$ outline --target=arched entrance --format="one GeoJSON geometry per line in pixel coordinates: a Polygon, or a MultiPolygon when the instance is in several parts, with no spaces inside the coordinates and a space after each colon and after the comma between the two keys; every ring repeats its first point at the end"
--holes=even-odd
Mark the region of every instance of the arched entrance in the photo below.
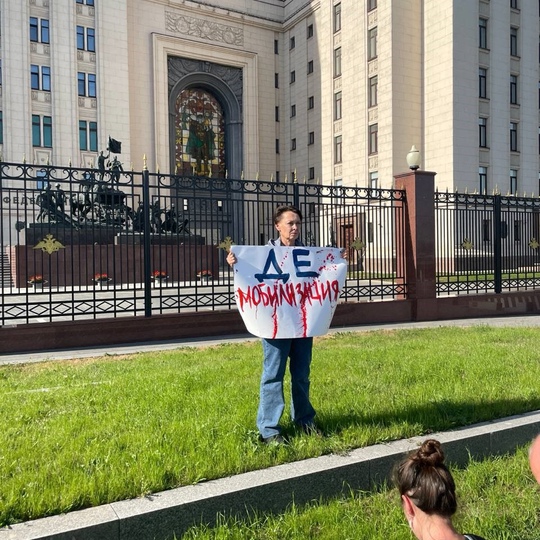
{"type": "Polygon", "coordinates": [[[171,171],[186,174],[203,176],[239,178],[243,169],[242,120],[242,69],[174,57],[169,57],[169,142],[171,171]]]}

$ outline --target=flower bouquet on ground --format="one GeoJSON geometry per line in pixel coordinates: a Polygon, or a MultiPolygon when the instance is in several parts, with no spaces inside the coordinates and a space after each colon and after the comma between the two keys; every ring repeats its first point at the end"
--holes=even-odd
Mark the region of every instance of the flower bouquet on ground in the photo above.
{"type": "Polygon", "coordinates": [[[202,282],[207,282],[213,278],[212,272],[209,270],[201,270],[197,272],[197,278],[202,282]]]}
{"type": "Polygon", "coordinates": [[[197,277],[201,280],[207,280],[212,279],[212,272],[209,271],[211,270],[199,270],[197,273],[197,277]]]}
{"type": "Polygon", "coordinates": [[[38,275],[33,275],[28,278],[27,283],[34,286],[38,286],[46,283],[48,282],[44,279],[43,275],[37,274],[38,275]]]}
{"type": "Polygon", "coordinates": [[[165,271],[161,270],[154,270],[151,277],[153,281],[155,286],[160,286],[164,284],[168,278],[169,277],[165,271]]]}
{"type": "Polygon", "coordinates": [[[112,280],[111,279],[106,273],[103,273],[99,272],[94,275],[93,279],[94,283],[102,285],[107,283],[112,280]]]}

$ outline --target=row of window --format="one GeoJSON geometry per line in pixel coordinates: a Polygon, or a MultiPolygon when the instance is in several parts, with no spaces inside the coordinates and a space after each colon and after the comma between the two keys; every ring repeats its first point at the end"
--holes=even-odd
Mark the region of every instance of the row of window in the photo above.
{"type": "MultiPolygon", "coordinates": [[[[31,74],[30,78],[32,91],[33,90],[51,91],[51,74],[50,67],[46,66],[31,65],[31,74]]],[[[96,81],[96,75],[89,73],[79,72],[77,89],[79,96],[97,98],[96,81]]],[[[0,76],[0,85],[1,83],[1,74],[0,76]]]]}
{"type": "MultiPolygon", "coordinates": [[[[341,30],[342,20],[341,7],[341,3],[336,3],[333,7],[333,23],[334,21],[333,30],[335,34],[341,30]]],[[[377,7],[377,0],[367,0],[367,11],[369,12],[373,10],[377,7]]]]}
{"type": "MultiPolygon", "coordinates": [[[[48,116],[32,115],[32,146],[37,147],[52,148],[52,117],[48,116]]],[[[89,151],[98,152],[97,122],[85,121],[80,120],[79,123],[79,147],[81,151],[89,151]]],[[[3,132],[2,125],[2,114],[0,111],[0,133],[3,132]]]]}
{"type": "MultiPolygon", "coordinates": [[[[34,17],[30,17],[30,41],[33,42],[48,44],[50,43],[50,35],[49,20],[34,17]]],[[[92,52],[96,52],[95,32],[94,28],[76,25],[76,37],[77,49],[92,52]]]]}
{"type": "MultiPolygon", "coordinates": [[[[486,99],[488,98],[488,84],[487,80],[488,74],[488,68],[479,67],[479,97],[486,99]]],[[[509,95],[511,104],[519,104],[518,97],[518,75],[510,74],[510,91],[509,95]]],[[[540,93],[539,95],[539,108],[540,106],[540,93]]],[[[539,90],[540,88],[540,82],[539,84],[539,90]]]]}
{"type": "MultiPolygon", "coordinates": [[[[482,148],[488,148],[488,118],[480,117],[479,120],[479,146],[482,148]]],[[[519,151],[518,142],[518,122],[510,122],[509,140],[510,144],[510,151],[516,152],[519,151]]]]}
{"type": "MultiPolygon", "coordinates": [[[[487,184],[488,172],[488,168],[484,166],[479,166],[479,190],[480,194],[487,194],[488,189],[487,184]]],[[[514,169],[510,169],[509,174],[509,193],[512,195],[518,195],[518,170],[514,169]]]]}
{"type": "MultiPolygon", "coordinates": [[[[480,17],[479,20],[479,48],[484,49],[488,49],[489,42],[488,37],[488,19],[480,17]]],[[[514,57],[518,57],[519,53],[518,44],[518,36],[519,28],[511,26],[510,31],[510,55],[514,57]]]]}
{"type": "MultiPolygon", "coordinates": [[[[52,117],[48,116],[32,115],[32,146],[37,147],[52,148],[52,117]]],[[[81,151],[89,151],[98,152],[97,122],[79,121],[79,147],[81,151]]],[[[0,144],[3,144],[3,111],[0,111],[0,144]]]]}

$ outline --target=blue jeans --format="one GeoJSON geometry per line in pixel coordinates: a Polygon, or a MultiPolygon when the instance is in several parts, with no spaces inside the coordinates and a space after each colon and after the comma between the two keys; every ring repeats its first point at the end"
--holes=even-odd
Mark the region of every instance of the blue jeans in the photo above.
{"type": "Polygon", "coordinates": [[[279,422],[284,410],[285,405],[283,383],[286,368],[287,358],[290,359],[289,367],[291,375],[291,388],[292,392],[291,407],[291,416],[294,422],[300,425],[312,424],[315,416],[315,411],[309,400],[309,391],[310,383],[309,378],[312,353],[313,338],[296,338],[292,339],[262,339],[264,357],[260,388],[260,398],[257,419],[257,426],[262,437],[266,438],[280,433],[279,422]]]}

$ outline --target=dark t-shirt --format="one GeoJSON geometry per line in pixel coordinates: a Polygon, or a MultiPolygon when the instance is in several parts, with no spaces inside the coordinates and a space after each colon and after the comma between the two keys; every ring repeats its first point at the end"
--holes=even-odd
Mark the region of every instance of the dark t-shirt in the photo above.
{"type": "Polygon", "coordinates": [[[465,538],[468,540],[485,540],[485,539],[477,535],[471,534],[464,534],[465,538]]]}

